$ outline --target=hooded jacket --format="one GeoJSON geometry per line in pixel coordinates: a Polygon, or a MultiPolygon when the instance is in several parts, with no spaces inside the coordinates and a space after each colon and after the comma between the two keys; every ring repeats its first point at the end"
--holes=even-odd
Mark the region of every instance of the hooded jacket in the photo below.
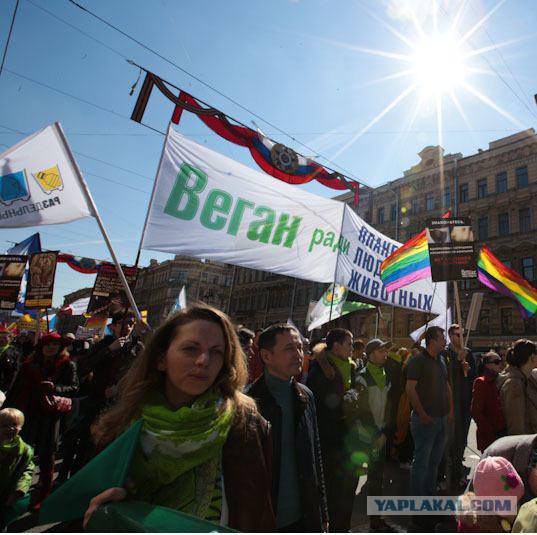
{"type": "Polygon", "coordinates": [[[527,385],[527,379],[521,370],[515,366],[509,366],[504,372],[500,373],[496,381],[500,394],[500,398],[506,422],[507,432],[508,435],[518,435],[527,434],[531,432],[529,420],[527,385]]]}

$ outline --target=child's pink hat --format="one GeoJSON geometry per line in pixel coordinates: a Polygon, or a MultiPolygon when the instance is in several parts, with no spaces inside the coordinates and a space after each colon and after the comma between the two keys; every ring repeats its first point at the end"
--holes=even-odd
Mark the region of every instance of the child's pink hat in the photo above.
{"type": "Polygon", "coordinates": [[[482,459],[477,466],[473,478],[473,485],[476,496],[516,496],[519,501],[525,493],[524,484],[521,478],[511,463],[506,458],[493,456],[482,459]]]}

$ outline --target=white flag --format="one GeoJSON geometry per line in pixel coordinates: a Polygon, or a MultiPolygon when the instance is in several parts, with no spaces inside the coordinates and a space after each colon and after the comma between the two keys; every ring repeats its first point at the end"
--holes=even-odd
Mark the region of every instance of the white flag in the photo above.
{"type": "Polygon", "coordinates": [[[177,298],[169,312],[167,317],[169,318],[175,313],[186,308],[187,307],[186,292],[185,286],[183,286],[177,298]]]}
{"type": "Polygon", "coordinates": [[[54,123],[26,138],[0,155],[0,228],[13,228],[63,223],[94,216],[89,199],[89,193],[86,185],[81,177],[65,139],[59,123],[54,123]]]}
{"type": "Polygon", "coordinates": [[[425,324],[408,335],[416,342],[419,338],[425,331],[428,327],[437,326],[442,328],[447,331],[452,322],[451,308],[448,308],[444,314],[441,314],[434,319],[425,324]]]}
{"type": "Polygon", "coordinates": [[[308,331],[310,331],[321,326],[329,321],[337,318],[341,316],[342,311],[348,292],[344,286],[331,284],[318,302],[314,309],[310,312],[310,319],[311,323],[308,326],[308,331]]]}

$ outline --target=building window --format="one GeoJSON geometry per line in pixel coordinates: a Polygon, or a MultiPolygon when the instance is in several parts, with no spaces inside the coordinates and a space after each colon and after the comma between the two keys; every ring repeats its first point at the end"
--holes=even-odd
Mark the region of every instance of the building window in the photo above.
{"type": "Polygon", "coordinates": [[[519,232],[530,232],[531,228],[531,215],[530,208],[524,208],[519,210],[519,232]]]}
{"type": "Polygon", "coordinates": [[[522,275],[525,279],[529,281],[533,281],[535,272],[534,267],[534,261],[533,257],[525,257],[527,258],[522,258],[522,275]]]}
{"type": "Polygon", "coordinates": [[[518,188],[523,188],[528,186],[529,181],[528,176],[528,172],[527,167],[521,167],[516,169],[516,173],[517,185],[518,188]]]}
{"type": "Polygon", "coordinates": [[[430,211],[434,210],[434,197],[432,194],[428,194],[426,197],[426,211],[430,211]]]}
{"type": "Polygon", "coordinates": [[[483,216],[478,219],[478,239],[479,241],[483,241],[488,239],[488,216],[483,216]]]}
{"type": "Polygon", "coordinates": [[[478,199],[480,199],[486,197],[488,193],[487,188],[487,178],[484,178],[477,181],[477,193],[478,199]]]}
{"type": "Polygon", "coordinates": [[[468,202],[469,196],[469,188],[468,183],[464,183],[466,184],[461,184],[459,190],[459,199],[460,203],[463,203],[468,202]]]}
{"type": "Polygon", "coordinates": [[[482,309],[479,316],[478,329],[480,334],[485,335],[490,334],[490,309],[482,309]]]}
{"type": "Polygon", "coordinates": [[[464,279],[460,281],[460,286],[461,290],[470,290],[471,288],[471,279],[464,279]]]}
{"type": "Polygon", "coordinates": [[[418,214],[419,212],[419,200],[417,199],[412,199],[411,204],[411,210],[412,214],[418,214]]]}
{"type": "Polygon", "coordinates": [[[503,213],[498,215],[498,234],[501,236],[505,236],[509,234],[509,214],[507,213],[503,213]]]}
{"type": "Polygon", "coordinates": [[[524,320],[524,333],[527,334],[537,334],[537,322],[535,317],[533,317],[528,320],[524,320]]]}
{"type": "Polygon", "coordinates": [[[407,317],[407,332],[410,333],[414,331],[415,330],[414,323],[414,314],[408,314],[407,317]]]}
{"type": "Polygon", "coordinates": [[[507,173],[505,172],[501,172],[496,175],[496,193],[503,193],[507,191],[507,173]]]}
{"type": "Polygon", "coordinates": [[[510,260],[502,260],[502,263],[507,267],[510,269],[512,269],[512,261],[510,260]]]}
{"type": "Polygon", "coordinates": [[[384,212],[384,208],[383,207],[378,209],[378,215],[377,220],[379,224],[384,224],[385,222],[384,212]]]}
{"type": "Polygon", "coordinates": [[[397,208],[395,204],[393,204],[391,205],[390,214],[390,219],[392,222],[396,220],[397,216],[397,208]]]}
{"type": "Polygon", "coordinates": [[[443,206],[446,208],[450,206],[451,204],[451,193],[450,186],[446,186],[444,189],[443,198],[443,206]]]}
{"type": "Polygon", "coordinates": [[[501,328],[501,334],[505,335],[506,334],[512,334],[512,308],[500,308],[501,328]]]}

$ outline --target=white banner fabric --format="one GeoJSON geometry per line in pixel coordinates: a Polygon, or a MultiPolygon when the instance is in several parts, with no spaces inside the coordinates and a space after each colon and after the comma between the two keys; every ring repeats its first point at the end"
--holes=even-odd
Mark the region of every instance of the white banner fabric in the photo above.
{"type": "Polygon", "coordinates": [[[447,305],[447,286],[445,282],[433,283],[431,279],[424,279],[413,283],[390,293],[386,291],[380,277],[380,266],[384,259],[402,245],[376,230],[357,215],[350,206],[346,206],[342,233],[344,246],[339,255],[335,282],[343,285],[356,294],[381,303],[403,308],[438,314],[446,313],[447,305]]]}
{"type": "Polygon", "coordinates": [[[93,216],[93,212],[87,201],[80,178],[70,158],[59,129],[59,123],[55,123],[29,136],[0,155],[0,228],[13,228],[63,223],[93,216]]]}
{"type": "Polygon", "coordinates": [[[345,286],[331,284],[319,300],[310,314],[310,322],[308,326],[308,331],[318,328],[331,320],[337,319],[341,316],[344,303],[345,303],[348,293],[345,286]]]}
{"type": "Polygon", "coordinates": [[[261,173],[185,138],[169,127],[161,159],[141,245],[145,249],[204,258],[318,282],[335,282],[371,300],[404,308],[439,314],[446,310],[446,284],[422,280],[390,294],[386,292],[380,278],[380,262],[401,245],[366,224],[349,206],[337,201],[319,197],[261,173]]]}
{"type": "Polygon", "coordinates": [[[270,177],[189,140],[170,128],[162,155],[142,244],[145,249],[204,258],[319,282],[333,282],[336,258],[334,243],[341,227],[344,205],[336,201],[322,198],[270,177]],[[329,235],[326,247],[318,247],[311,244],[313,233],[321,224],[329,235]]]}
{"type": "MultiPolygon", "coordinates": [[[[448,328],[452,323],[451,307],[446,311],[427,323],[423,325],[409,334],[410,338],[416,342],[419,338],[425,331],[429,327],[435,326],[440,327],[445,330],[447,335],[448,328]]],[[[421,346],[426,347],[423,340],[421,346]]]]}

